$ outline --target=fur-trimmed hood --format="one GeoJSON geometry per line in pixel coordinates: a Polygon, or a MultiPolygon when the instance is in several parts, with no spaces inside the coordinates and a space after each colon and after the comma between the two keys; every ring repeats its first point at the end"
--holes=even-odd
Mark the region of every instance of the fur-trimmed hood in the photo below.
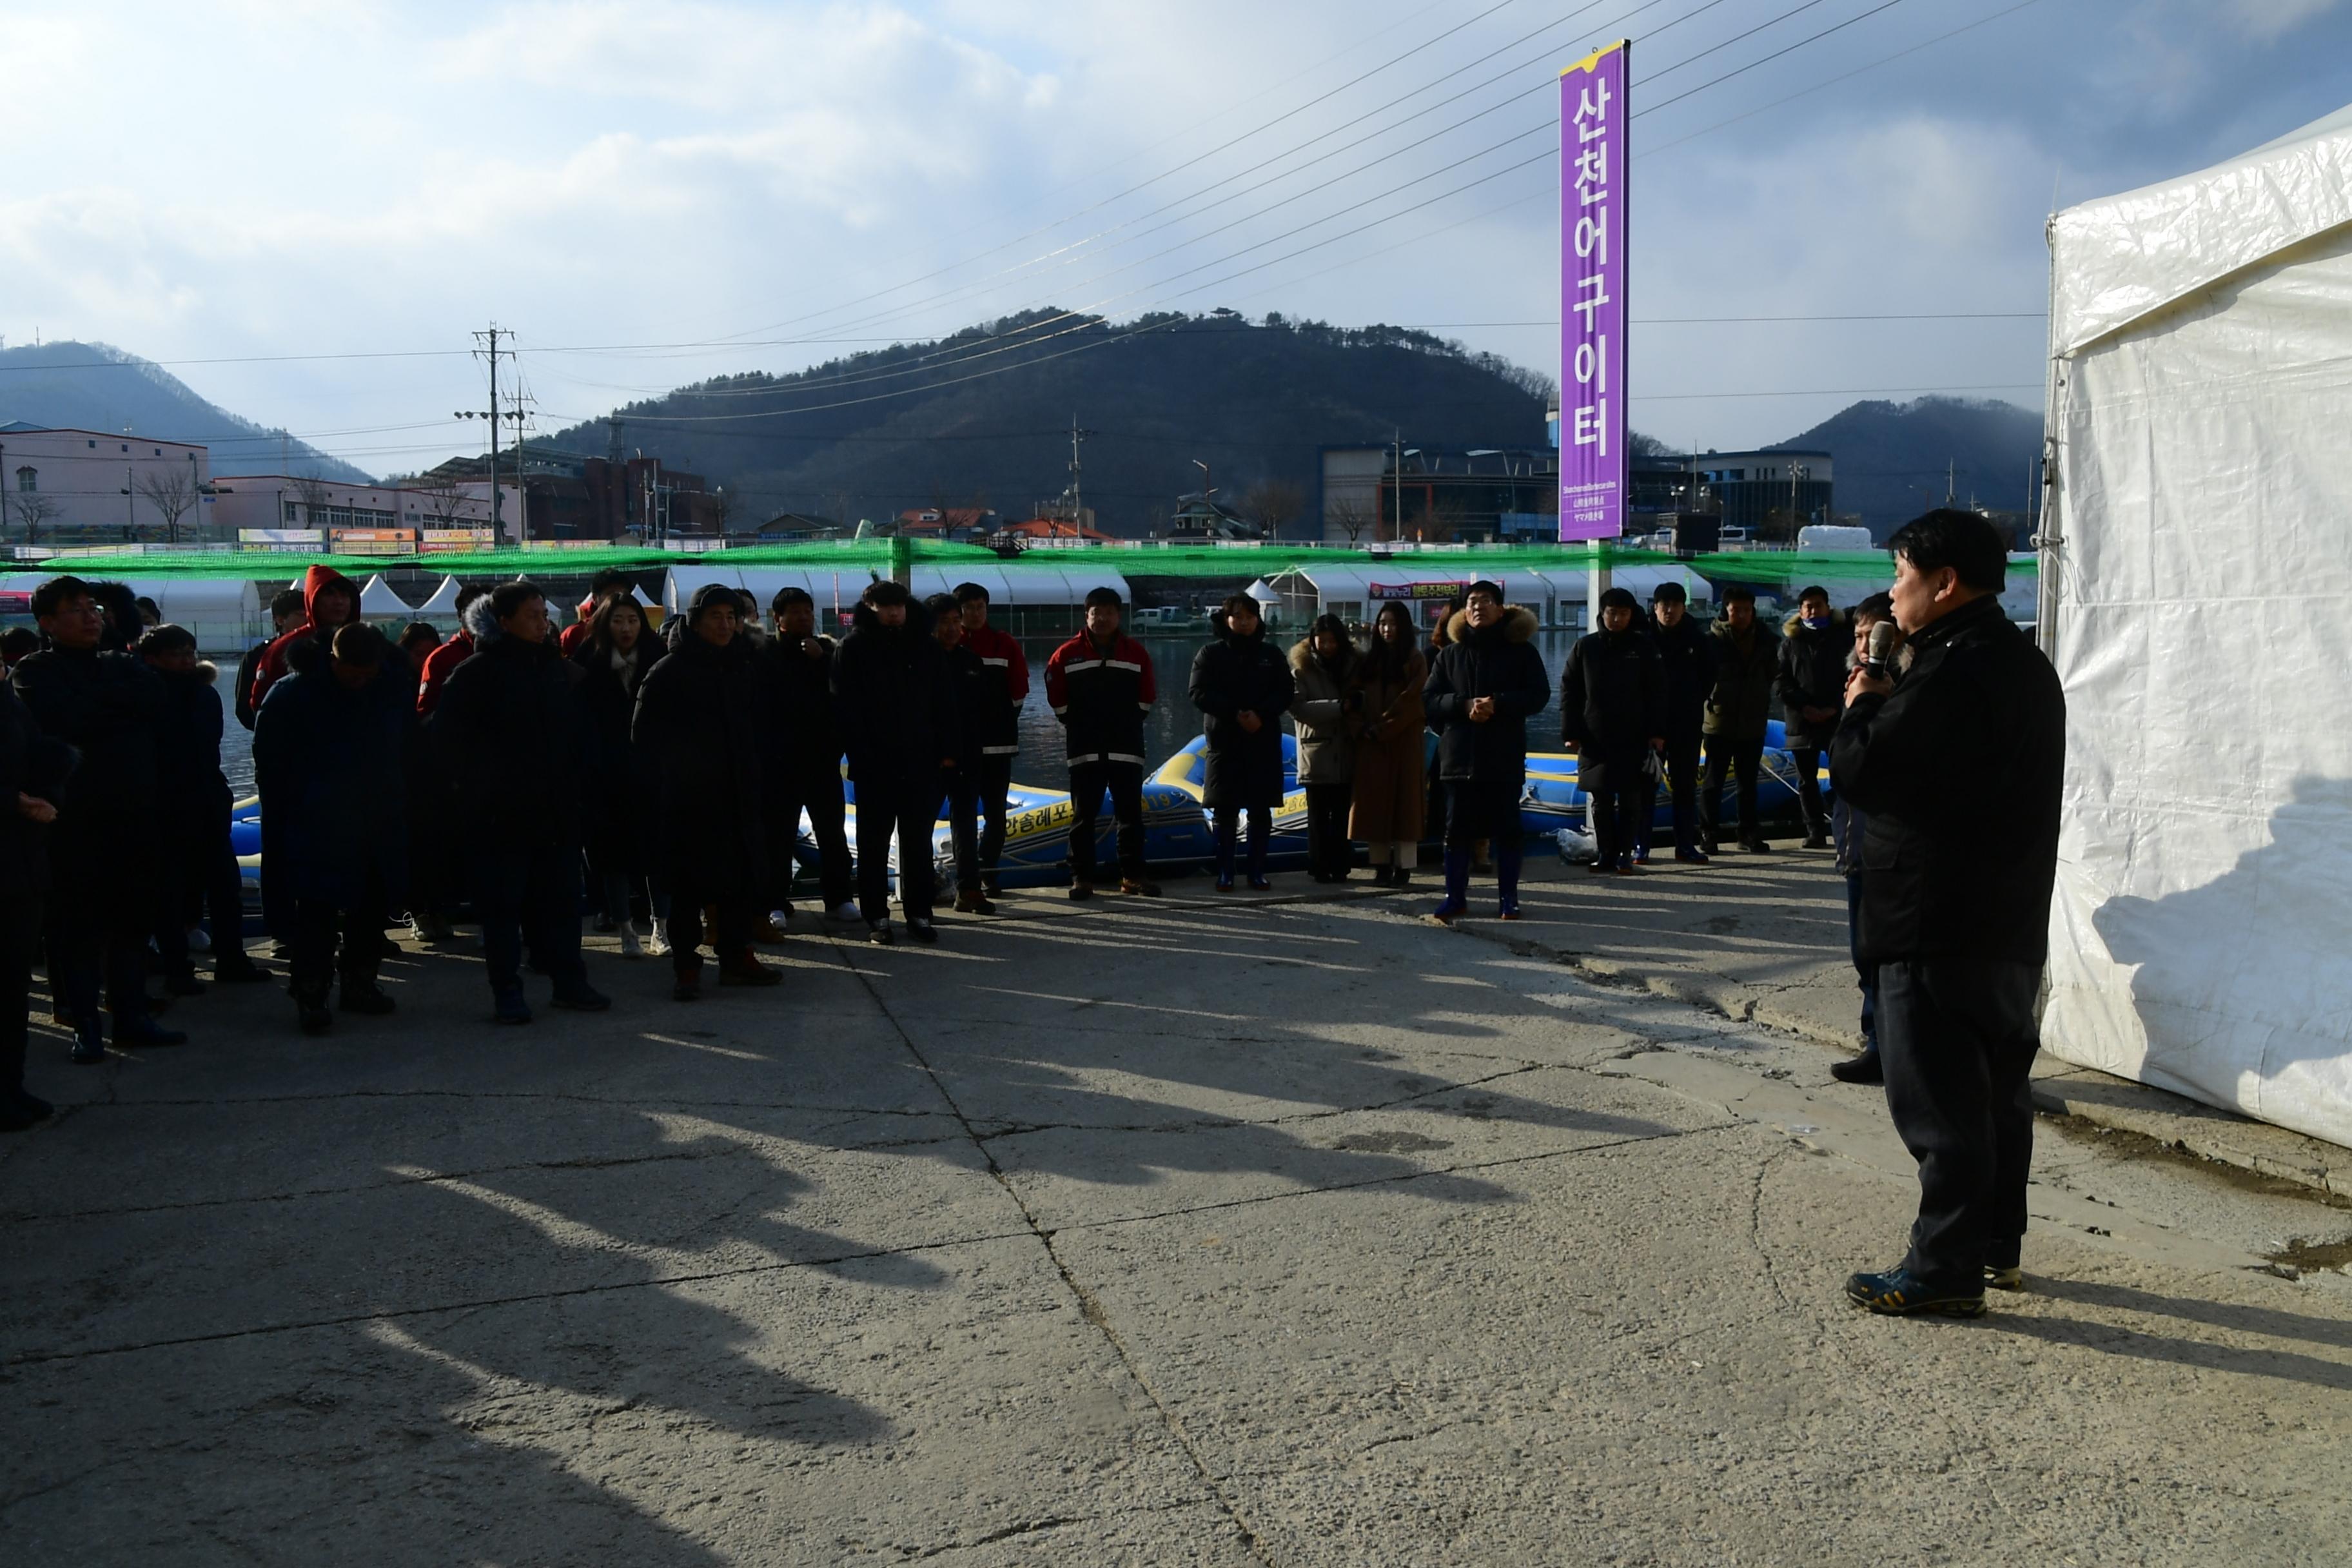
{"type": "MultiPolygon", "coordinates": [[[[1791,612],[1781,623],[1780,634],[1784,639],[1793,639],[1801,633],[1810,631],[1804,625],[1801,612],[1791,612]]],[[[1831,612],[1829,627],[1823,628],[1824,633],[1833,633],[1843,630],[1850,634],[1851,626],[1849,619],[1832,607],[1831,612]]]]}
{"type": "Polygon", "coordinates": [[[1293,644],[1288,652],[1288,662],[1295,675],[1303,676],[1317,668],[1335,680],[1345,681],[1351,679],[1362,659],[1362,655],[1350,644],[1343,644],[1343,660],[1337,668],[1322,660],[1313,650],[1313,637],[1311,634],[1293,644]]]}
{"type": "Polygon", "coordinates": [[[477,597],[467,605],[460,617],[462,626],[472,640],[475,649],[479,650],[500,639],[504,635],[498,622],[489,595],[485,594],[477,597]]]}
{"type": "MultiPolygon", "coordinates": [[[[1507,639],[1515,643],[1523,643],[1531,639],[1539,628],[1538,619],[1533,611],[1522,605],[1507,605],[1501,631],[1507,639]]],[[[1454,611],[1446,623],[1445,638],[1449,644],[1463,642],[1471,631],[1466,609],[1454,611]]]]}

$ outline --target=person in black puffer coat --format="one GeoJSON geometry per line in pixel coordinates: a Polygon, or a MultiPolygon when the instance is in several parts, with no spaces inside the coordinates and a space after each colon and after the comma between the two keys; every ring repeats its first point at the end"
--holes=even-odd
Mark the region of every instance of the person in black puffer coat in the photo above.
{"type": "Polygon", "coordinates": [[[1266,862],[1272,816],[1286,795],[1281,721],[1296,693],[1296,680],[1286,657],[1265,636],[1257,603],[1244,593],[1227,598],[1214,621],[1216,640],[1199,650],[1192,666],[1188,694],[1204,717],[1206,748],[1203,803],[1213,817],[1217,889],[1233,889],[1241,813],[1248,811],[1247,878],[1252,889],[1267,889],[1266,862]]]}
{"type": "Polygon", "coordinates": [[[937,941],[932,919],[936,883],[931,837],[948,773],[954,769],[960,741],[944,658],[925,610],[901,584],[882,579],[867,585],[854,614],[853,626],[833,659],[833,694],[856,800],[856,854],[860,907],[873,941],[886,945],[895,940],[888,918],[888,858],[894,834],[898,847],[900,899],[910,933],[920,942],[937,941]]]}
{"type": "Polygon", "coordinates": [[[1637,620],[1639,604],[1629,591],[1612,586],[1600,599],[1601,628],[1577,640],[1562,678],[1562,744],[1579,756],[1579,782],[1587,800],[1599,852],[1592,870],[1630,875],[1639,817],[1654,796],[1647,763],[1663,746],[1665,714],[1663,667],[1657,649],[1637,620]]]}
{"type": "Polygon", "coordinates": [[[425,730],[457,793],[496,1022],[519,1025],[531,1020],[520,973],[526,942],[535,967],[551,976],[557,1008],[602,1011],[611,1001],[589,985],[580,946],[581,867],[595,741],[581,689],[584,672],[559,652],[544,593],[528,579],[502,584],[468,607],[467,618],[476,651],[447,679],[425,730]]]}
{"type": "Polygon", "coordinates": [[[993,914],[996,907],[982,888],[981,844],[983,818],[983,737],[1003,703],[1003,679],[967,640],[958,601],[951,595],[937,594],[923,601],[940,652],[955,720],[954,765],[945,778],[945,816],[950,824],[956,879],[955,910],[961,913],[993,914]]]}
{"type": "Polygon", "coordinates": [[[27,710],[5,683],[0,683],[0,1131],[20,1131],[52,1115],[52,1104],[26,1090],[24,1082],[28,1031],[30,971],[40,944],[44,900],[49,889],[48,834],[75,759],[69,747],[42,736],[27,710]]]}
{"type": "Polygon", "coordinates": [[[73,1060],[93,1066],[106,1058],[99,1007],[101,978],[117,1045],[183,1044],[185,1036],[155,1026],[143,989],[145,951],[152,925],[152,900],[145,891],[157,855],[155,731],[166,700],[162,681],[110,632],[96,585],[63,575],[38,585],[30,602],[46,646],[18,664],[10,679],[39,731],[75,749],[79,756],[70,791],[61,802],[49,845],[53,878],[46,948],[56,999],[77,1035],[73,1060]]]}
{"type": "Polygon", "coordinates": [[[1500,585],[1482,580],[1465,595],[1465,608],[1448,620],[1446,648],[1435,662],[1423,693],[1428,721],[1440,734],[1438,766],[1447,792],[1444,844],[1446,897],[1433,915],[1447,924],[1465,911],[1472,845],[1480,838],[1492,841],[1501,917],[1517,920],[1523,837],[1517,808],[1526,776],[1525,721],[1549,705],[1551,683],[1532,639],[1538,626],[1535,615],[1522,606],[1507,606],[1500,585]]]}
{"type": "Polygon", "coordinates": [[[326,1000],[340,973],[341,1010],[368,1016],[390,1013],[394,1002],[376,983],[381,963],[392,947],[383,935],[387,910],[404,897],[407,860],[404,763],[415,724],[413,679],[380,632],[356,621],[335,628],[323,658],[312,656],[270,686],[256,714],[253,757],[262,811],[262,894],[265,926],[288,950],[299,1024],[305,1033],[320,1034],[333,1025],[326,1000]]]}
{"type": "Polygon", "coordinates": [[[1805,848],[1830,848],[1827,816],[1819,784],[1820,760],[1834,737],[1842,711],[1852,635],[1832,608],[1826,588],[1810,585],[1801,591],[1798,612],[1784,622],[1778,659],[1776,689],[1783,709],[1786,741],[1798,776],[1799,796],[1806,826],[1805,848]]]}
{"type": "Polygon", "coordinates": [[[764,776],[772,910],[789,918],[801,821],[805,813],[817,849],[820,900],[827,918],[843,922],[859,918],[853,898],[853,862],[846,837],[839,730],[831,697],[831,668],[837,644],[816,632],[816,605],[806,590],[788,586],[779,591],[771,605],[774,634],[759,651],[764,676],[766,752],[764,776]]]}
{"type": "Polygon", "coordinates": [[[159,867],[154,941],[165,968],[167,987],[176,994],[201,994],[189,955],[188,924],[200,914],[208,915],[215,978],[219,983],[258,983],[269,977],[243,952],[243,886],[229,833],[234,797],[220,765],[220,746],[226,725],[215,666],[198,658],[194,637],[181,626],[163,625],[145,632],[135,649],[163,683],[166,695],[157,731],[159,867]]]}
{"type": "MultiPolygon", "coordinates": [[[[1686,589],[1679,583],[1664,582],[1654,590],[1649,618],[1650,637],[1660,652],[1664,679],[1664,726],[1663,761],[1670,792],[1675,859],[1703,865],[1708,858],[1700,847],[1696,808],[1705,707],[1715,682],[1715,648],[1704,626],[1688,614],[1686,589]]],[[[1647,863],[1655,793],[1644,805],[1636,835],[1636,862],[1647,863]]]]}
{"type": "Polygon", "coordinates": [[[631,736],[642,767],[653,777],[658,868],[666,883],[670,913],[668,938],[677,1001],[700,996],[704,909],[713,908],[716,930],[709,933],[723,984],[773,985],[782,975],[759,962],[751,944],[768,870],[762,790],[768,742],[763,731],[762,675],[757,650],[738,634],[740,591],[709,583],[694,592],[685,615],[671,617],[671,651],[646,673],[639,688],[631,736]]]}
{"type": "Polygon", "coordinates": [[[634,904],[642,897],[655,925],[654,955],[667,954],[667,903],[652,874],[655,828],[652,780],[630,739],[636,701],[644,679],[668,651],[653,632],[642,605],[625,587],[599,600],[570,657],[583,672],[581,690],[594,736],[593,772],[588,791],[586,838],[588,863],[606,917],[618,931],[623,957],[636,958],[647,952],[634,922],[634,904]]]}
{"type": "Polygon", "coordinates": [[[1758,782],[1779,662],[1779,640],[1756,616],[1754,594],[1742,584],[1729,584],[1721,592],[1719,615],[1708,630],[1716,658],[1715,684],[1706,700],[1703,726],[1706,757],[1699,804],[1703,853],[1717,853],[1721,799],[1727,773],[1736,778],[1740,847],[1754,853],[1769,852],[1758,808],[1758,782]]]}

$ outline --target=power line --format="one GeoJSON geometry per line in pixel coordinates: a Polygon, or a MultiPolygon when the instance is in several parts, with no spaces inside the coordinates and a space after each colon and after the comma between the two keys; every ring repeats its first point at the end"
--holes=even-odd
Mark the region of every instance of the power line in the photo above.
{"type": "Polygon", "coordinates": [[[1884,0],[1879,4],[1858,15],[1675,96],[1637,110],[1632,118],[1636,119],[1670,106],[1811,44],[1901,4],[1904,0],[1884,0]]]}
{"type": "Polygon", "coordinates": [[[1966,392],[2041,390],[2042,382],[2021,384],[1994,384],[1959,386],[1945,385],[1916,385],[1891,387],[1673,394],[1628,394],[1632,401],[1687,401],[1818,396],[1869,396],[1912,393],[1932,395],[1966,392]]]}

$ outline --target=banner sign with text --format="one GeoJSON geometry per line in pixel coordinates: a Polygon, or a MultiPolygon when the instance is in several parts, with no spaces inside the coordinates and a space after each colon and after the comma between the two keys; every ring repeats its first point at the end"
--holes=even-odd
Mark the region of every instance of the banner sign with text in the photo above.
{"type": "Polygon", "coordinates": [[[1454,599],[1465,594],[1472,581],[1465,579],[1458,581],[1427,582],[1396,584],[1368,583],[1367,596],[1371,601],[1443,601],[1454,599]]]}
{"type": "Polygon", "coordinates": [[[1578,62],[1561,75],[1561,175],[1560,216],[1562,359],[1559,430],[1559,539],[1564,542],[1615,538],[1623,534],[1628,486],[1625,331],[1629,41],[1621,40],[1578,62]]]}

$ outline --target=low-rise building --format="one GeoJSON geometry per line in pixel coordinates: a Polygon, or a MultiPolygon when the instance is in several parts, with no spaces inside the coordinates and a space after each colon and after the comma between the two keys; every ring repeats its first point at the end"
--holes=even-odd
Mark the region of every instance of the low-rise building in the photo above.
{"type": "Polygon", "coordinates": [[[96,540],[165,542],[205,537],[213,528],[210,454],[203,445],[13,421],[0,426],[0,525],[10,543],[43,543],[96,540]]]}
{"type": "Polygon", "coordinates": [[[1751,540],[1792,542],[1802,525],[1833,521],[1833,457],[1822,450],[1753,450],[1637,456],[1630,462],[1629,531],[1647,531],[1650,520],[1662,513],[1711,513],[1719,517],[1721,528],[1745,531],[1751,540]]]}
{"type": "MultiPolygon", "coordinates": [[[[1527,518],[1558,511],[1559,469],[1556,451],[1523,447],[1404,447],[1387,445],[1324,447],[1318,511],[1326,542],[1370,543],[1404,540],[1433,542],[1492,541],[1530,531],[1527,518]]],[[[1556,521],[1546,536],[1557,539],[1556,521]]]]}

